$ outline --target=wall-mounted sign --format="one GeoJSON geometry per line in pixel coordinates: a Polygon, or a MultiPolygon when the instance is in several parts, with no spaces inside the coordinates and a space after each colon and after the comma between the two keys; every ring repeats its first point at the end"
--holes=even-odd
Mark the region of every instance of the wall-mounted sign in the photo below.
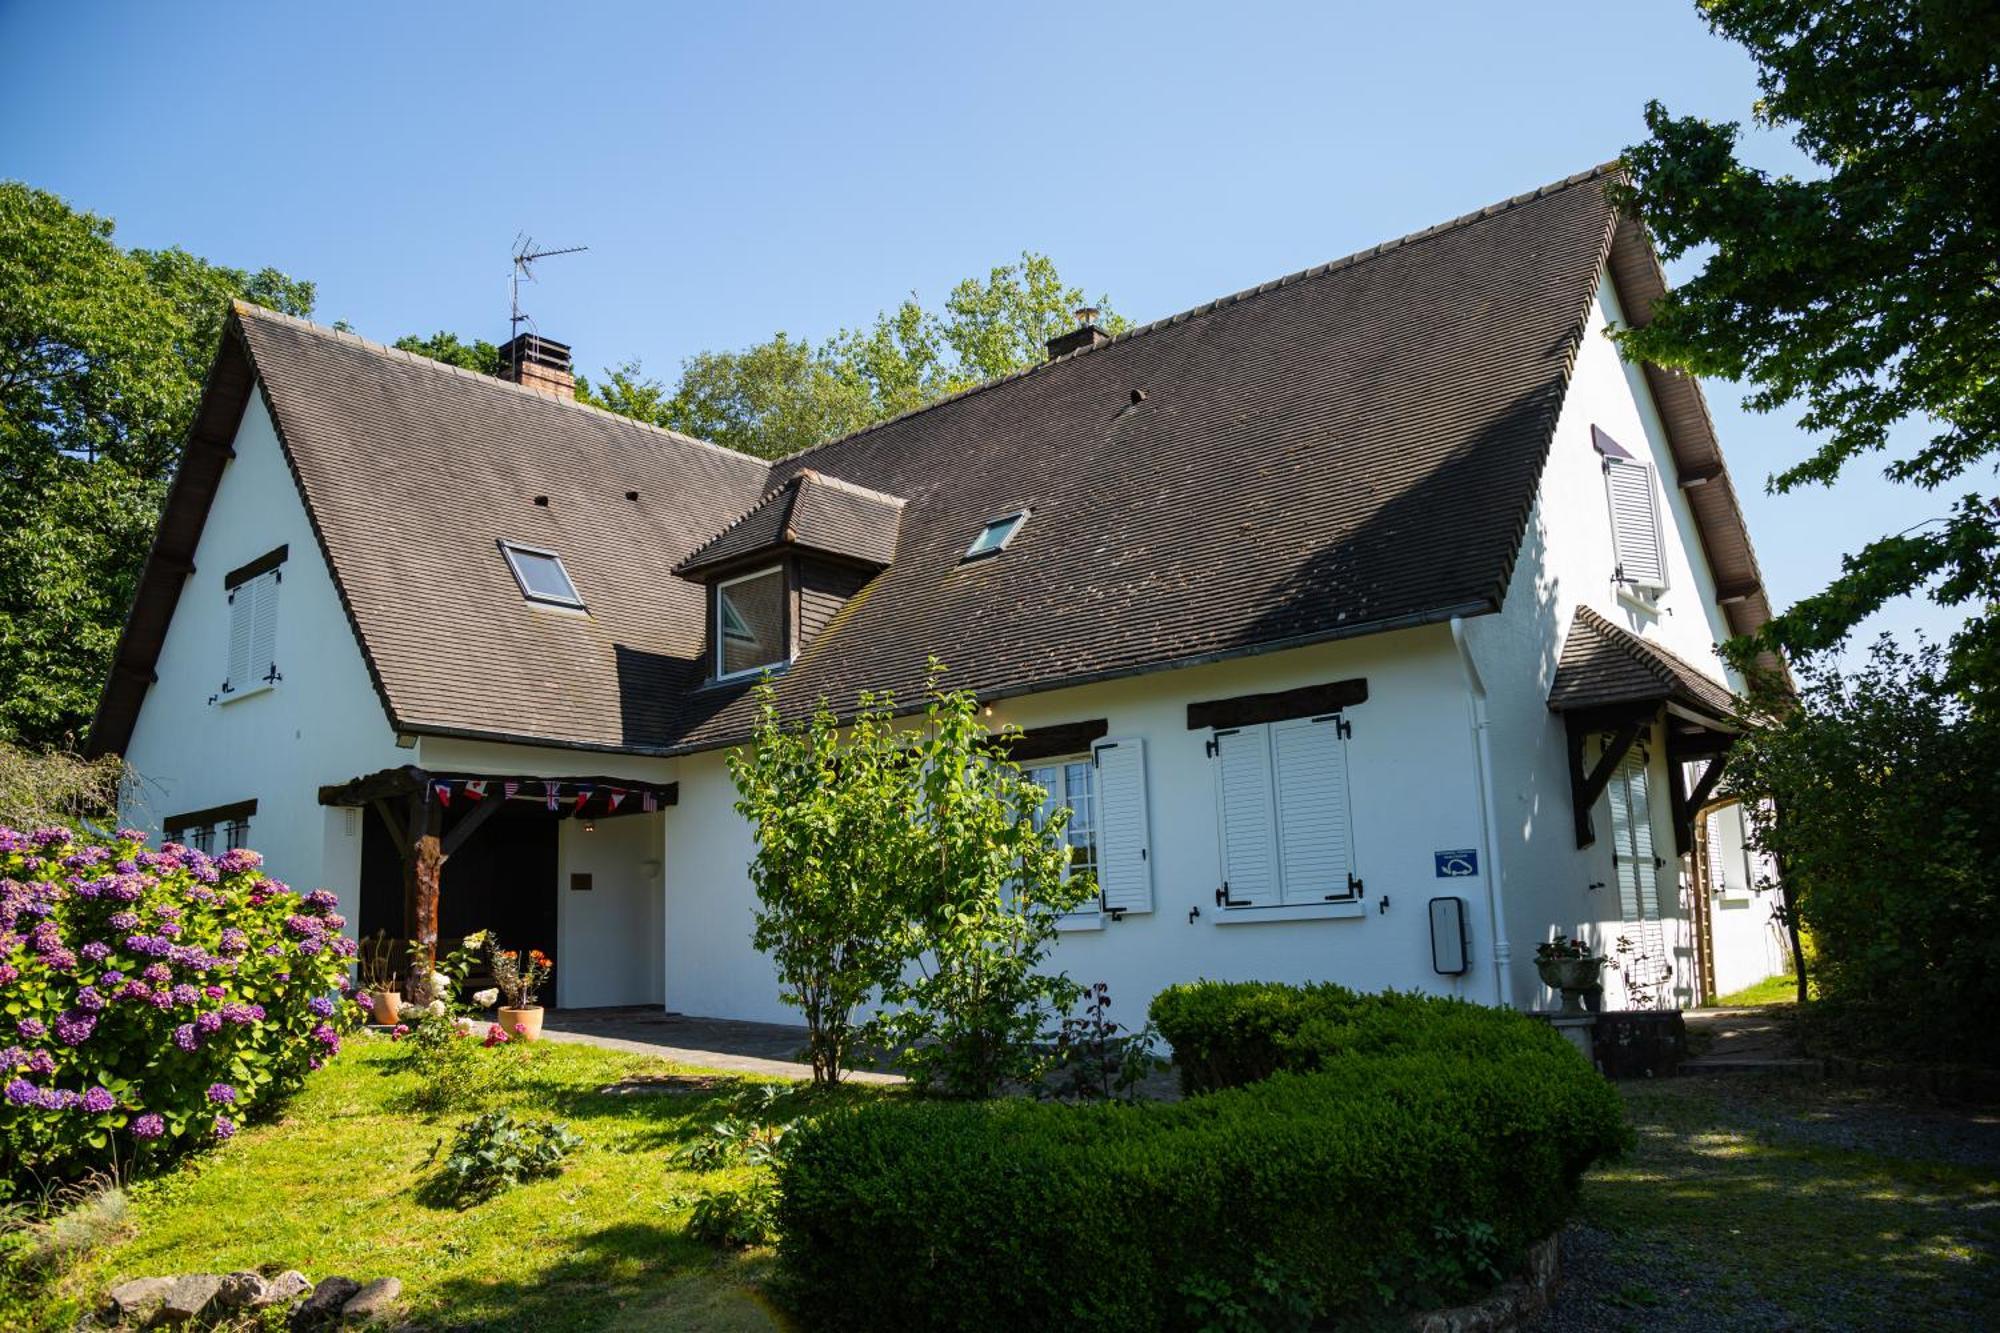
{"type": "Polygon", "coordinates": [[[592,875],[588,872],[572,872],[570,879],[570,887],[572,891],[589,891],[593,889],[592,875]]]}
{"type": "Polygon", "coordinates": [[[1476,849],[1434,850],[1435,876],[1439,878],[1454,878],[1475,876],[1478,872],[1478,855],[1476,849]]]}

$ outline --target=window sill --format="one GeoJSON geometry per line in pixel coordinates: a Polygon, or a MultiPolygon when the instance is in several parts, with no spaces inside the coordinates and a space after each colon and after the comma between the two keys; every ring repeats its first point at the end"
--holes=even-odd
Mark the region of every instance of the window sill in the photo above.
{"type": "Polygon", "coordinates": [[[1657,618],[1661,615],[1659,596],[1663,589],[1649,596],[1632,585],[1620,584],[1617,589],[1616,594],[1618,601],[1645,615],[1657,618]]]}
{"type": "Polygon", "coordinates": [[[269,692],[274,688],[274,683],[259,681],[251,686],[220,695],[217,702],[221,705],[226,705],[269,692]]]}
{"type": "Polygon", "coordinates": [[[1099,932],[1105,929],[1106,921],[1102,914],[1076,914],[1059,918],[1056,923],[1057,933],[1088,932],[1099,932]]]}
{"type": "Polygon", "coordinates": [[[1339,919],[1358,919],[1367,915],[1368,907],[1366,901],[1350,901],[1280,905],[1265,907],[1236,907],[1223,909],[1210,918],[1217,925],[1237,925],[1308,920],[1339,919]]]}

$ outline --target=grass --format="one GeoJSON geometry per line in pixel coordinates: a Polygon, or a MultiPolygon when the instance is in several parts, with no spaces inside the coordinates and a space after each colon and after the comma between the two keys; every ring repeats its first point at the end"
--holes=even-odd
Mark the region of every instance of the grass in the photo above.
{"type": "Polygon", "coordinates": [[[1714,1003],[1715,1007],[1753,1007],[1772,1004],[1795,1003],[1797,998],[1797,987],[1795,977],[1785,974],[1770,978],[1738,991],[1718,997],[1714,1003]]]}
{"type": "MultiPolygon", "coordinates": [[[[672,1151],[702,1135],[745,1083],[720,1076],[697,1076],[656,1059],[576,1045],[539,1044],[515,1081],[464,1113],[425,1118],[404,1107],[413,1083],[393,1045],[378,1039],[352,1042],[273,1122],[247,1128],[229,1143],[175,1172],[132,1184],[124,1238],[73,1264],[38,1290],[0,1296],[0,1328],[66,1329],[116,1281],[138,1276],[293,1266],[313,1276],[400,1277],[411,1320],[430,1326],[533,1330],[766,1329],[783,1326],[764,1289],[771,1262],[768,1253],[722,1254],[684,1235],[689,1212],[703,1193],[747,1181],[745,1169],[693,1173],[669,1162],[672,1151]],[[414,1197],[432,1146],[474,1109],[506,1109],[565,1121],[585,1139],[560,1178],[523,1185],[462,1212],[427,1207],[414,1197]],[[658,1078],[685,1073],[638,1094],[607,1094],[606,1086],[634,1077],[658,1078]]],[[[516,1051],[492,1052],[496,1070],[516,1051]]]]}
{"type": "Polygon", "coordinates": [[[1841,1328],[1980,1327],[2000,1303],[2000,1117],[1911,1107],[1860,1088],[1740,1075],[1626,1084],[1621,1087],[1638,1137],[1634,1153],[1587,1176],[1578,1223],[1565,1240],[1566,1288],[1551,1324],[1560,1328],[1841,1328]]]}

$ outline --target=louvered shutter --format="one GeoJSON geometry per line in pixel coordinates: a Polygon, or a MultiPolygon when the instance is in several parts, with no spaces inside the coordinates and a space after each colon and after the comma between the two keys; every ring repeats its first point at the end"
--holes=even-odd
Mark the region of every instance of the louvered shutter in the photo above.
{"type": "Polygon", "coordinates": [[[1232,905],[1271,906],[1280,902],[1268,727],[1260,726],[1217,732],[1213,738],[1223,879],[1232,905]]]}
{"type": "Polygon", "coordinates": [[[255,579],[239,585],[228,593],[230,613],[228,656],[225,690],[230,693],[239,693],[249,688],[254,677],[251,672],[253,626],[256,598],[255,579]]]}
{"type": "Polygon", "coordinates": [[[1660,916],[1658,897],[1659,868],[1656,863],[1652,833],[1649,774],[1644,754],[1635,747],[1622,761],[1610,787],[1615,869],[1621,914],[1632,949],[1628,966],[1636,983],[1651,985],[1666,979],[1671,973],[1660,916]]]}
{"type": "Polygon", "coordinates": [[[1150,912],[1153,908],[1144,741],[1140,737],[1103,740],[1093,746],[1097,798],[1098,879],[1105,911],[1150,912]]]}
{"type": "Polygon", "coordinates": [[[1644,463],[1607,457],[1603,460],[1619,578],[1624,582],[1659,591],[1667,586],[1659,511],[1651,467],[1644,463]]]}
{"type": "Polygon", "coordinates": [[[279,591],[279,571],[273,570],[259,576],[246,586],[256,588],[250,634],[250,666],[253,684],[269,684],[276,673],[275,633],[279,591]]]}
{"type": "Polygon", "coordinates": [[[1717,808],[1705,817],[1705,849],[1710,891],[1719,896],[1741,888],[1732,880],[1726,846],[1725,809],[1717,808]]]}
{"type": "Polygon", "coordinates": [[[1289,903],[1323,902],[1351,897],[1351,828],[1346,747],[1337,715],[1314,719],[1299,718],[1270,725],[1277,808],[1282,896],[1289,903]]]}

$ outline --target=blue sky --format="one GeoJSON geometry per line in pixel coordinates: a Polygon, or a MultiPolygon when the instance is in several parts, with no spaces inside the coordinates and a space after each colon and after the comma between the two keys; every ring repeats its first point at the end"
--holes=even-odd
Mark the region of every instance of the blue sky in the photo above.
{"type": "MultiPolygon", "coordinates": [[[[586,373],[635,356],[666,378],[687,353],[746,344],[781,328],[815,340],[916,292],[934,305],[953,282],[1033,248],[1133,319],[1151,319],[1431,224],[1609,159],[1640,136],[1645,99],[1716,118],[1746,119],[1756,84],[1742,52],[1708,34],[1690,0],[1606,3],[1256,4],[767,5],[555,4],[53,4],[0,0],[0,171],[116,219],[123,244],[183,247],[223,263],[281,268],[319,283],[318,317],[382,339],[443,328],[497,339],[505,335],[507,255],[516,233],[590,252],[549,261],[523,303],[545,334],[571,342],[586,373]]],[[[1762,481],[1810,445],[1788,418],[1744,414],[1732,385],[1708,390],[1774,601],[1785,605],[1835,574],[1840,552],[1946,512],[1947,499],[1892,486],[1865,464],[1837,491],[1770,498],[1762,481]]],[[[1919,601],[1878,616],[1880,627],[1946,632],[1958,617],[1919,601]]],[[[1763,134],[1751,149],[1762,166],[1802,167],[1788,141],[1763,134]]]]}

